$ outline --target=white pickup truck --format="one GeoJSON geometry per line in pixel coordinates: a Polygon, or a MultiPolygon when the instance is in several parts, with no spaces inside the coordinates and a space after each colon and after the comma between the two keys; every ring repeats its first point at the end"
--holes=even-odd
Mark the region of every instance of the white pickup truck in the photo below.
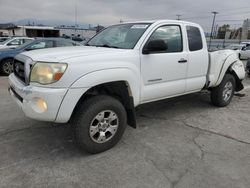
{"type": "Polygon", "coordinates": [[[74,127],[75,138],[78,145],[84,150],[90,153],[98,153],[111,148],[121,139],[127,124],[136,128],[135,107],[142,104],[177,96],[198,92],[205,89],[211,91],[211,100],[214,105],[221,107],[229,104],[235,92],[243,89],[242,81],[246,75],[243,64],[239,59],[237,54],[231,50],[224,50],[208,53],[206,41],[202,28],[196,24],[182,21],[170,20],[160,20],[158,21],[146,21],[120,24],[111,26],[105,29],[92,38],[84,47],[64,47],[26,52],[16,56],[14,60],[14,73],[9,76],[10,93],[27,117],[39,120],[61,123],[70,122],[74,127]]]}

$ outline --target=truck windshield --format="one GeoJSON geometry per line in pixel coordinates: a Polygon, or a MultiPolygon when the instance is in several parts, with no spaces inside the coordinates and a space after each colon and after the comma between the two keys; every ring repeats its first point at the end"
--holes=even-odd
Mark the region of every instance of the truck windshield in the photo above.
{"type": "Polygon", "coordinates": [[[92,38],[86,45],[87,46],[107,47],[112,48],[129,49],[133,49],[137,43],[140,38],[149,26],[151,24],[145,23],[131,23],[127,24],[123,24],[111,26],[105,29],[92,38]]]}

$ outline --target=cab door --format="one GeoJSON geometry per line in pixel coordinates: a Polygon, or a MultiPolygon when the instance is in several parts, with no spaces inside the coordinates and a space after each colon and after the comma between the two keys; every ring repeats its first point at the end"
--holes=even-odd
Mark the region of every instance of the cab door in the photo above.
{"type": "Polygon", "coordinates": [[[187,65],[188,61],[188,55],[184,44],[183,37],[184,33],[181,25],[175,24],[177,25],[165,25],[157,27],[153,32],[143,47],[141,58],[142,86],[141,98],[143,103],[155,100],[161,98],[165,98],[183,93],[185,92],[186,82],[187,65]],[[145,49],[147,49],[147,45],[153,41],[164,41],[167,47],[165,50],[153,51],[149,51],[148,53],[144,53],[145,49]]]}

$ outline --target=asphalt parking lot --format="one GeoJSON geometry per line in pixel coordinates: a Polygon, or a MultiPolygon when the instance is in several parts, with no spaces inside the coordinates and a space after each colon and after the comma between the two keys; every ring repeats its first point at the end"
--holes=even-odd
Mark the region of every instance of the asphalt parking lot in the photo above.
{"type": "MultiPolygon", "coordinates": [[[[250,180],[250,89],[246,89],[236,96],[228,107],[222,108],[217,108],[211,105],[208,92],[203,92],[140,106],[137,110],[138,129],[128,127],[120,143],[109,151],[96,155],[90,155],[79,151],[72,141],[70,126],[36,121],[26,118],[9,96],[7,89],[7,77],[0,77],[0,187],[75,187],[125,187],[131,188],[135,187],[152,188],[161,187],[168,188],[232,188],[249,188],[250,180]]],[[[250,79],[245,81],[245,85],[250,85],[250,79]]]]}

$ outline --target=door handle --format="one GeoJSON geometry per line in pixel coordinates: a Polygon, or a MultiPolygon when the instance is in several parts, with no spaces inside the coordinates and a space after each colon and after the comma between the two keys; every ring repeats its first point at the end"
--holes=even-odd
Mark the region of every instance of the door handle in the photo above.
{"type": "Polygon", "coordinates": [[[182,58],[177,62],[180,63],[187,63],[187,59],[182,58]]]}

